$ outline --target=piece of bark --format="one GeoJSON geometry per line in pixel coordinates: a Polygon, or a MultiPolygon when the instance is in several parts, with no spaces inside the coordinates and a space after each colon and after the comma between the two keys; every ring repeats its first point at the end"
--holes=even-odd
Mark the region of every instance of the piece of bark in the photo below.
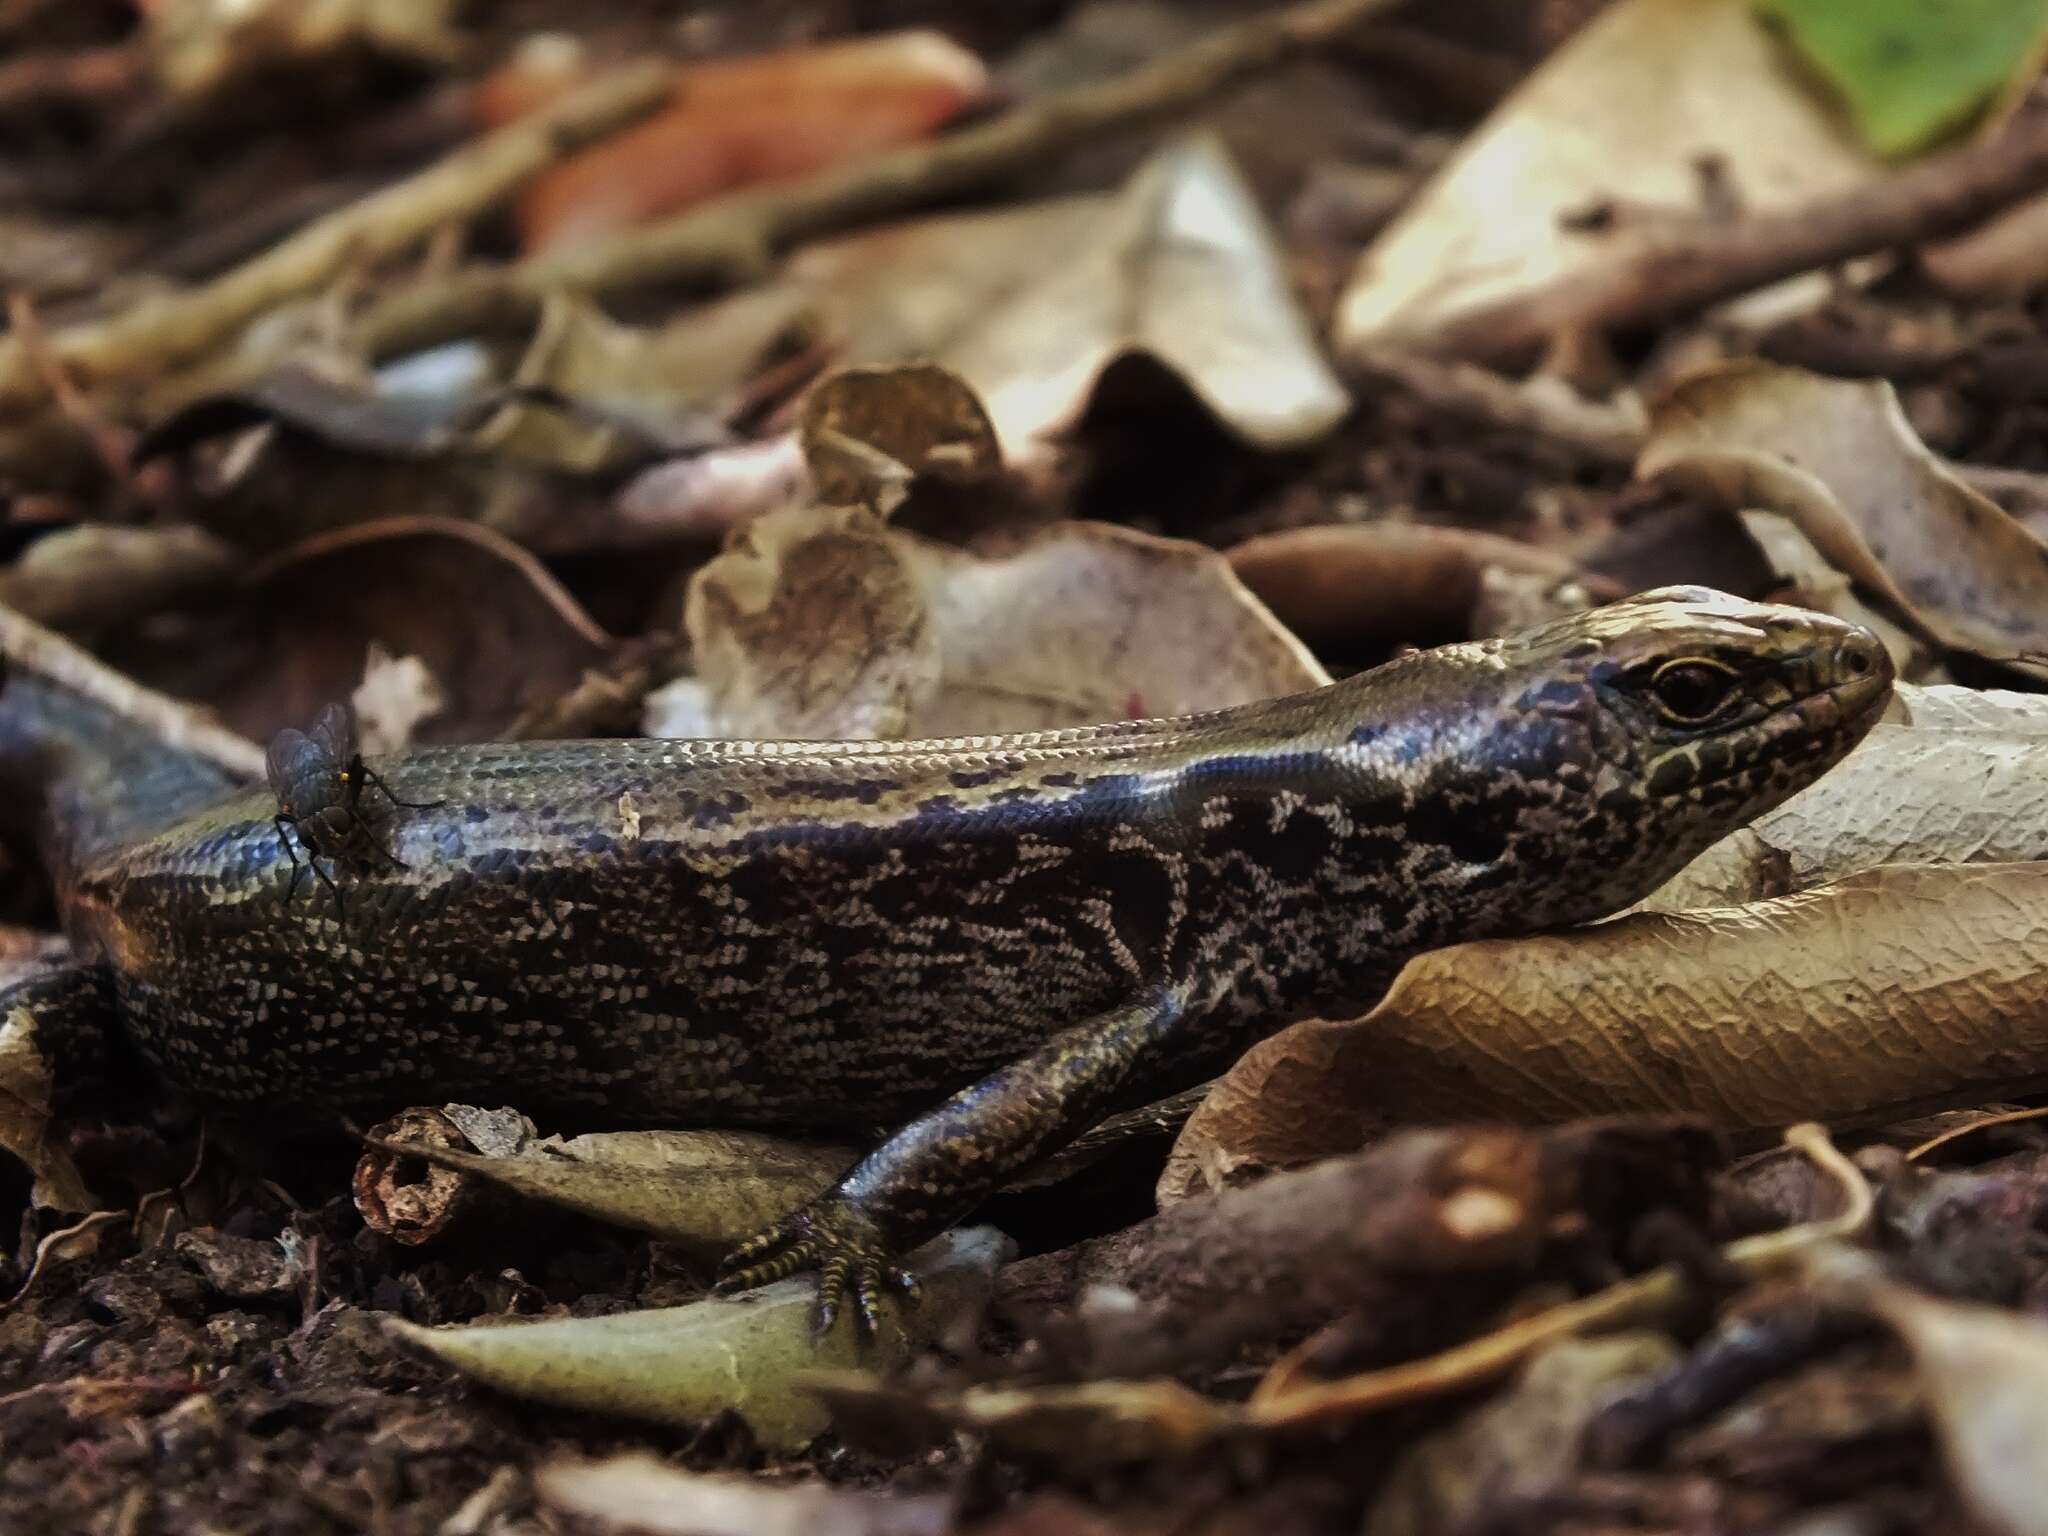
{"type": "Polygon", "coordinates": [[[1436,1129],[1398,1134],[1368,1151],[1270,1178],[1248,1188],[1190,1199],[1123,1231],[1012,1265],[999,1281],[999,1298],[1013,1307],[1065,1302],[1087,1286],[1119,1285],[1152,1305],[1161,1331],[1196,1323],[1255,1298],[1260,1331],[1275,1337],[1300,1332],[1348,1311],[1403,1310],[1461,1292],[1457,1285],[1419,1284],[1416,1277],[1487,1273],[1513,1278],[1528,1273],[1563,1229],[1599,1228],[1623,1206],[1622,1224],[1653,1204],[1702,1206],[1711,1140],[1695,1121],[1647,1119],[1586,1123],[1543,1133],[1491,1128],[1436,1129]],[[1588,1208],[1597,1189],[1619,1197],[1595,1210],[1588,1208]]]}

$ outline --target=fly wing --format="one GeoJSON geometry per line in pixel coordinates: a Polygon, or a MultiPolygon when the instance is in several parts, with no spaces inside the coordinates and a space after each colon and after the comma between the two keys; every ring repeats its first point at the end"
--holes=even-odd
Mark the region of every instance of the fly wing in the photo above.
{"type": "Polygon", "coordinates": [[[349,705],[342,702],[333,702],[324,707],[317,717],[310,733],[311,741],[324,750],[337,769],[346,764],[356,755],[354,718],[349,705]]]}
{"type": "Polygon", "coordinates": [[[309,775],[318,773],[325,758],[324,750],[304,732],[294,728],[283,728],[270,742],[265,755],[266,777],[269,787],[287,813],[295,814],[293,804],[303,798],[302,787],[309,775]]]}

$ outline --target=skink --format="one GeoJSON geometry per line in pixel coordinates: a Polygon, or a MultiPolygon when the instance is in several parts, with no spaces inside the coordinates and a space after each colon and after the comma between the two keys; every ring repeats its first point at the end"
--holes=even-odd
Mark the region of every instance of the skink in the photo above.
{"type": "Polygon", "coordinates": [[[121,723],[25,674],[0,692],[0,771],[37,824],[83,970],[21,990],[61,1076],[108,1051],[133,1051],[183,1090],[232,1105],[376,1111],[436,1098],[496,1099],[561,1119],[888,1134],[825,1195],[734,1253],[729,1286],[817,1267],[823,1323],[851,1296],[871,1319],[894,1257],[1105,1116],[1212,1076],[1258,1035],[1310,1013],[1368,1005],[1408,957],[1434,946],[1591,920],[1632,904],[1718,838],[1812,782],[1863,736],[1889,696],[1891,664],[1870,634],[1828,618],[1694,589],[1669,589],[1511,637],[1417,653],[1319,691],[1204,715],[1015,736],[916,742],[593,741],[433,748],[372,762],[393,793],[376,829],[399,863],[350,875],[344,910],[308,881],[291,893],[274,798],[134,739],[121,723]]]}

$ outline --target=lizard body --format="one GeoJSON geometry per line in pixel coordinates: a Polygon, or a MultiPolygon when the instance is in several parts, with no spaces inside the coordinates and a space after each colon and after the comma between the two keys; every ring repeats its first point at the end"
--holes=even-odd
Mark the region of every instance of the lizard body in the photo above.
{"type": "Polygon", "coordinates": [[[437,747],[374,762],[395,799],[376,824],[397,863],[348,877],[345,914],[326,891],[291,890],[272,794],[229,791],[21,676],[0,693],[0,767],[36,807],[70,930],[118,1015],[108,1030],[186,1091],[227,1104],[382,1109],[444,1097],[491,1099],[579,1120],[893,1133],[823,1198],[736,1254],[735,1282],[822,1266],[826,1314],[850,1285],[870,1311],[888,1260],[1105,1115],[1210,1077],[1257,1036],[1307,1013],[1368,1005],[1412,954],[1452,942],[1594,919],[1635,902],[1703,848],[1818,777],[1873,724],[1889,691],[1890,663],[1869,634],[1823,617],[1676,588],[1506,639],[1422,652],[1315,692],[1204,715],[1017,736],[897,743],[604,741],[437,747]],[[149,798],[108,809],[107,792],[139,777],[149,798]]]}

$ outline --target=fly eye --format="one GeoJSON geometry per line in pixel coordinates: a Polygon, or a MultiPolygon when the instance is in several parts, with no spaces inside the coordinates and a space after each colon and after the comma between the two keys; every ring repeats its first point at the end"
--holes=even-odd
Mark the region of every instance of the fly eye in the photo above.
{"type": "Polygon", "coordinates": [[[1720,663],[1701,659],[1687,659],[1667,663],[1655,672],[1650,685],[1657,706],[1672,721],[1682,724],[1698,724],[1712,719],[1733,700],[1740,682],[1738,674],[1720,663]]]}

